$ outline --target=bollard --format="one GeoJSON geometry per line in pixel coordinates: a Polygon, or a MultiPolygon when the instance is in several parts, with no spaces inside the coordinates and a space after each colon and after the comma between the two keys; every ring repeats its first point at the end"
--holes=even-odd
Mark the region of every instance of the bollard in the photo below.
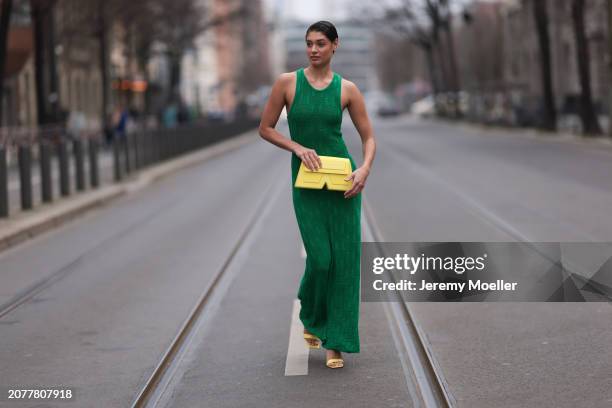
{"type": "Polygon", "coordinates": [[[145,166],[148,166],[154,161],[152,160],[153,156],[153,140],[152,131],[144,131],[143,135],[144,135],[143,149],[144,151],[144,162],[145,166]]]}
{"type": "Polygon", "coordinates": [[[39,144],[40,158],[39,157],[40,166],[41,192],[42,202],[47,203],[53,201],[52,183],[51,160],[52,152],[50,142],[41,136],[39,144]]]}
{"type": "Polygon", "coordinates": [[[134,163],[134,169],[138,170],[141,166],[141,159],[139,156],[139,144],[142,142],[140,141],[141,135],[141,131],[136,131],[133,133],[133,137],[134,163]]]}
{"type": "Polygon", "coordinates": [[[164,131],[160,131],[158,135],[159,141],[159,155],[158,162],[160,162],[166,159],[167,157],[167,139],[166,135],[164,131]]]}
{"type": "Polygon", "coordinates": [[[5,218],[9,217],[8,184],[8,174],[7,161],[6,146],[0,146],[0,217],[5,218]]]}
{"type": "Polygon", "coordinates": [[[153,162],[156,163],[161,160],[161,156],[162,152],[160,133],[162,133],[158,130],[157,129],[153,135],[154,142],[153,145],[155,147],[154,150],[155,154],[153,156],[153,162]]]}
{"type": "Polygon", "coordinates": [[[128,136],[126,132],[121,138],[121,142],[120,145],[122,149],[124,157],[124,166],[125,174],[128,175],[131,171],[130,148],[129,150],[128,136]]]}
{"type": "Polygon", "coordinates": [[[158,142],[157,135],[158,131],[156,130],[151,130],[150,133],[149,139],[150,147],[149,164],[152,165],[157,161],[158,148],[157,143],[158,142]]]}
{"type": "Polygon", "coordinates": [[[99,176],[98,153],[98,140],[92,137],[88,139],[88,148],[90,171],[90,183],[92,188],[97,188],[99,185],[99,176]]]}
{"type": "Polygon", "coordinates": [[[84,156],[82,140],[80,138],[76,138],[73,142],[73,146],[75,161],[76,184],[76,188],[79,192],[85,190],[84,160],[84,156]]]}
{"type": "Polygon", "coordinates": [[[24,210],[32,209],[32,185],[31,162],[31,149],[29,145],[20,145],[18,148],[18,163],[20,183],[21,208],[24,210]]]}
{"type": "Polygon", "coordinates": [[[175,153],[176,145],[175,147],[176,141],[176,129],[173,129],[174,133],[168,132],[165,136],[168,143],[168,158],[170,159],[174,157],[175,153]]]}
{"type": "Polygon", "coordinates": [[[156,144],[155,130],[149,130],[147,134],[147,165],[152,165],[155,161],[156,147],[155,142],[156,144]]]}
{"type": "Polygon", "coordinates": [[[181,144],[180,142],[181,148],[181,154],[184,154],[189,148],[188,144],[189,138],[190,129],[185,130],[187,131],[182,132],[180,137],[181,139],[181,144]]]}
{"type": "Polygon", "coordinates": [[[119,182],[122,178],[121,164],[120,143],[119,139],[116,136],[112,141],[113,154],[114,174],[114,180],[119,182]]]}
{"type": "Polygon", "coordinates": [[[148,164],[148,151],[149,147],[148,142],[148,137],[147,133],[144,129],[140,131],[139,149],[140,161],[140,166],[145,168],[148,164]]]}
{"type": "Polygon", "coordinates": [[[66,196],[70,195],[69,167],[69,160],[66,141],[62,136],[57,145],[57,149],[59,169],[60,192],[62,196],[66,196]]]}

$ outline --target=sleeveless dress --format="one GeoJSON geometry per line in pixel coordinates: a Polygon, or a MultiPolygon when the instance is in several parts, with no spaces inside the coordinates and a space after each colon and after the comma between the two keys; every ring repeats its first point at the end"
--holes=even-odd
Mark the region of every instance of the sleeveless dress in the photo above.
{"type": "MultiPolygon", "coordinates": [[[[344,192],[324,189],[295,188],[295,181],[302,160],[293,152],[291,159],[292,181],[292,198],[294,210],[307,257],[297,296],[301,303],[300,319],[307,330],[321,339],[323,348],[358,354],[360,350],[359,332],[361,229],[361,192],[350,198],[344,198],[344,192]]],[[[341,76],[335,72],[330,84],[324,89],[317,89],[310,85],[302,68],[297,70],[295,96],[287,116],[291,139],[303,146],[314,149],[318,155],[324,155],[349,158],[353,172],[357,167],[344,142],[341,131],[342,114],[341,97],[341,76]]]]}

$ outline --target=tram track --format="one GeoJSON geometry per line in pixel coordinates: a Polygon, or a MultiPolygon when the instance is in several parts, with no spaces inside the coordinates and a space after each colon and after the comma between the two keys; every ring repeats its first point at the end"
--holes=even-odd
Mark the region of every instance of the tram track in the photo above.
{"type": "Polygon", "coordinates": [[[252,235],[257,224],[266,214],[273,204],[280,191],[283,183],[274,182],[262,193],[262,198],[249,218],[246,226],[239,236],[225,260],[208,284],[186,318],[175,336],[168,346],[157,364],[140,388],[131,405],[134,408],[159,406],[167,392],[173,376],[181,362],[183,355],[189,350],[190,342],[197,330],[198,324],[203,317],[211,300],[241,249],[244,247],[245,243],[252,235]]]}
{"type": "MultiPolygon", "coordinates": [[[[494,211],[459,187],[448,182],[437,173],[418,163],[412,162],[410,169],[433,184],[439,186],[441,190],[448,192],[457,198],[455,202],[487,224],[511,237],[517,242],[521,244],[559,268],[566,270],[573,279],[581,283],[584,288],[608,300],[612,300],[612,291],[607,287],[597,282],[592,282],[583,274],[582,267],[569,259],[564,259],[563,263],[551,256],[537,245],[538,241],[523,232],[494,211]]],[[[582,236],[582,242],[600,242],[597,238],[580,230],[577,226],[568,224],[561,220],[539,211],[528,209],[537,218],[550,220],[550,222],[563,225],[582,236]]],[[[395,148],[389,150],[390,155],[396,157],[400,163],[407,165],[405,161],[401,160],[400,154],[402,147],[397,144],[393,143],[395,148]]],[[[523,204],[521,208],[527,208],[523,204]]]]}
{"type": "MultiPolygon", "coordinates": [[[[387,315],[390,320],[396,343],[402,349],[399,354],[408,382],[408,386],[418,399],[414,401],[417,406],[434,407],[452,407],[457,406],[455,400],[444,377],[440,366],[435,359],[424,332],[420,327],[409,307],[395,292],[388,297],[398,296],[385,303],[387,315]]],[[[418,163],[412,162],[411,169],[416,171],[419,175],[454,195],[465,209],[478,216],[482,221],[507,234],[517,241],[523,244],[553,263],[557,262],[535,245],[529,237],[498,215],[456,187],[451,186],[439,176],[418,163]]],[[[363,208],[364,206],[366,232],[372,240],[381,256],[386,256],[382,243],[386,241],[377,223],[370,205],[364,197],[363,208]]],[[[572,277],[581,282],[592,291],[610,300],[610,293],[593,286],[580,273],[576,273],[577,268],[573,263],[566,260],[566,265],[572,277]]],[[[391,149],[390,154],[399,159],[398,161],[405,164],[396,150],[391,149]]],[[[585,233],[586,241],[597,242],[594,238],[585,233]]],[[[395,277],[389,273],[389,282],[396,282],[395,277]]]]}
{"type": "MultiPolygon", "coordinates": [[[[389,298],[384,304],[385,309],[398,350],[398,355],[408,382],[407,386],[415,399],[415,406],[423,406],[427,408],[450,408],[455,407],[454,400],[440,368],[436,362],[424,333],[416,321],[409,307],[396,292],[386,294],[389,298]]],[[[382,244],[385,240],[374,216],[372,209],[364,196],[363,205],[365,217],[365,229],[366,237],[372,240],[381,256],[385,256],[385,251],[382,244]]],[[[389,282],[395,282],[395,278],[389,273],[389,282]]]]}
{"type": "Polygon", "coordinates": [[[78,269],[77,267],[87,258],[102,251],[110,245],[116,245],[118,241],[129,236],[129,234],[136,231],[143,226],[156,219],[159,214],[176,205],[176,202],[170,201],[152,211],[129,225],[120,231],[107,237],[66,264],[26,287],[7,301],[0,305],[0,318],[5,316],[30,300],[54,284],[60,281],[78,269]]]}

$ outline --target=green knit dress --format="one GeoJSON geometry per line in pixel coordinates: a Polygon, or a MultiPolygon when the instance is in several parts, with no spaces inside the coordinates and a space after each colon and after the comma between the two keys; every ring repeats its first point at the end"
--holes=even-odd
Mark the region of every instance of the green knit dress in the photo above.
{"type": "MultiPolygon", "coordinates": [[[[323,348],[358,354],[360,348],[358,325],[360,300],[361,210],[361,193],[347,199],[340,190],[295,188],[295,182],[301,161],[297,155],[292,153],[291,161],[292,175],[292,198],[295,214],[306,253],[305,271],[300,284],[297,296],[301,303],[300,318],[305,328],[321,339],[323,348]]],[[[291,139],[304,146],[315,150],[318,155],[324,155],[349,158],[353,172],[357,167],[344,142],[341,131],[342,114],[341,97],[341,76],[335,72],[332,81],[325,89],[317,89],[310,85],[302,69],[297,70],[295,96],[287,116],[291,139]]]]}

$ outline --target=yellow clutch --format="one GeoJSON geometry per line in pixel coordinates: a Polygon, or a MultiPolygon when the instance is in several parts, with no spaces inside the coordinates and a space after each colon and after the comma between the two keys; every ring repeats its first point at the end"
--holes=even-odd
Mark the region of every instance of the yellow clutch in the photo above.
{"type": "Polygon", "coordinates": [[[352,187],[352,180],[347,181],[343,180],[352,173],[351,161],[347,158],[330,156],[319,156],[323,166],[313,172],[301,162],[294,187],[316,189],[322,189],[325,184],[329,190],[346,191],[352,187]]]}

